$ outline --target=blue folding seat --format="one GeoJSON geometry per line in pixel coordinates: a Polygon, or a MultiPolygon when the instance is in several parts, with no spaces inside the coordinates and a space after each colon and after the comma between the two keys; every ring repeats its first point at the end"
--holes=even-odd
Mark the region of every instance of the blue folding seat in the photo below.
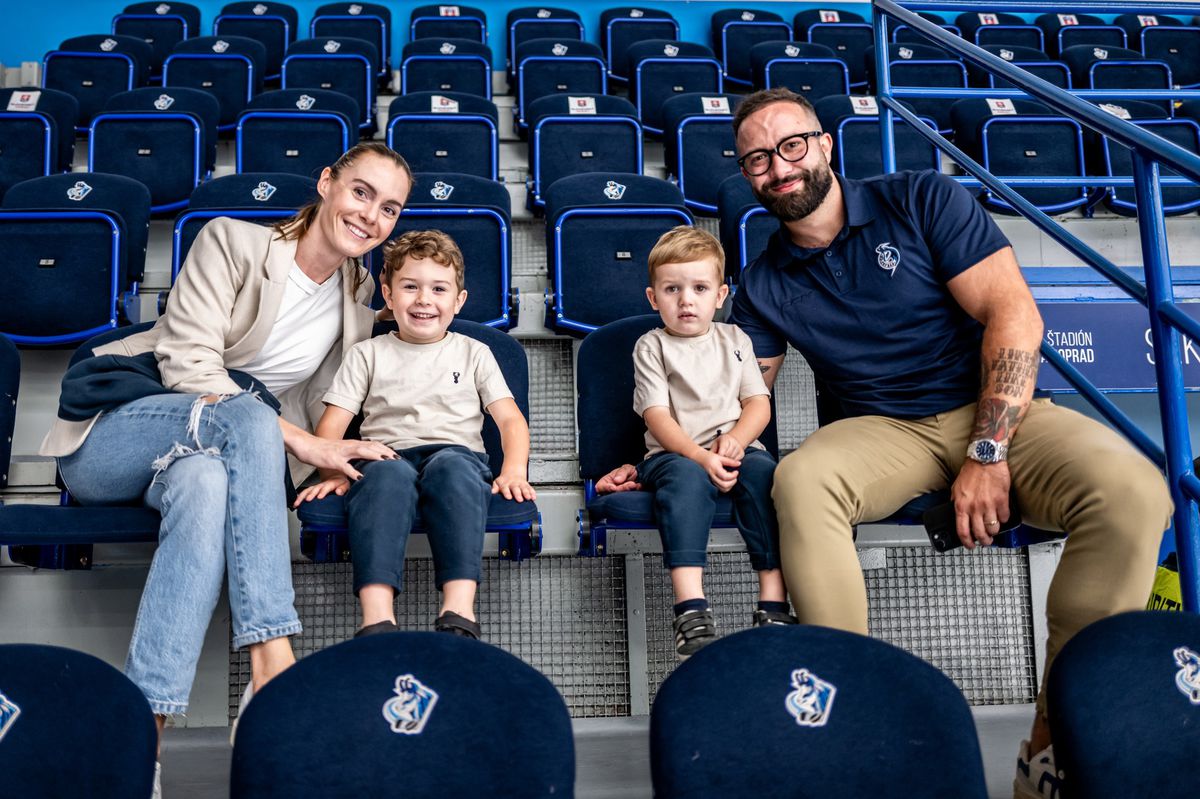
{"type": "Polygon", "coordinates": [[[1063,796],[1115,799],[1143,795],[1174,799],[1184,799],[1194,792],[1199,773],[1194,753],[1200,750],[1200,726],[1194,722],[1200,706],[1200,616],[1193,612],[1138,611],[1114,615],[1089,625],[1068,640],[1052,663],[1046,684],[1048,719],[1054,742],[1055,767],[1063,774],[1063,796]]]}
{"type": "Polygon", "coordinates": [[[492,53],[487,45],[468,39],[421,39],[407,43],[402,50],[401,73],[401,94],[421,92],[454,92],[475,95],[490,100],[492,96],[492,53]]]}
{"type": "Polygon", "coordinates": [[[400,96],[393,100],[388,109],[387,140],[388,146],[400,153],[415,172],[435,172],[448,170],[498,180],[498,135],[499,113],[494,103],[479,96],[452,92],[418,92],[400,96]]]}
{"type": "Polygon", "coordinates": [[[111,33],[131,36],[141,39],[152,47],[150,66],[151,79],[161,80],[163,62],[177,44],[185,39],[200,35],[200,10],[192,4],[176,2],[159,2],[155,0],[127,5],[123,11],[112,18],[111,33]]]}
{"type": "Polygon", "coordinates": [[[298,208],[317,198],[316,179],[289,173],[260,173],[226,175],[203,183],[193,191],[186,208],[176,218],[173,225],[172,242],[171,280],[173,284],[185,262],[187,254],[203,226],[214,217],[223,216],[252,221],[268,225],[293,216],[298,208]]]}
{"type": "Polygon", "coordinates": [[[317,40],[354,38],[366,40],[375,46],[377,59],[374,65],[377,77],[386,78],[390,76],[391,64],[391,43],[392,33],[391,12],[387,5],[353,2],[325,4],[317,8],[310,22],[309,37],[317,40]]]}
{"type": "Polygon", "coordinates": [[[73,157],[75,123],[78,113],[78,103],[73,96],[56,90],[25,87],[21,88],[0,89],[0,110],[0,124],[0,199],[9,187],[23,180],[70,170],[73,157]]]}
{"type": "Polygon", "coordinates": [[[152,712],[142,692],[116,668],[89,654],[55,646],[13,643],[0,645],[0,671],[4,681],[0,702],[0,738],[4,738],[4,768],[5,794],[14,797],[79,797],[106,794],[111,796],[150,797],[154,779],[158,737],[152,712]],[[81,779],[101,789],[81,786],[81,779]]]}
{"type": "Polygon", "coordinates": [[[963,38],[981,46],[990,44],[1011,46],[1015,45],[1044,51],[1046,47],[1045,38],[1040,27],[1027,23],[1021,16],[1003,12],[963,12],[956,17],[955,24],[960,28],[963,38]]]}
{"type": "Polygon", "coordinates": [[[602,30],[601,43],[610,81],[623,85],[629,82],[627,50],[632,44],[649,39],[676,40],[680,38],[679,24],[669,12],[657,9],[622,6],[601,11],[600,24],[602,30]]]}
{"type": "Polygon", "coordinates": [[[315,178],[322,168],[335,162],[359,137],[358,121],[363,117],[354,98],[339,92],[317,89],[283,89],[263,93],[254,97],[238,119],[236,138],[236,171],[241,172],[286,172],[315,178]]]}
{"type": "Polygon", "coordinates": [[[634,106],[623,98],[600,95],[550,95],[534,101],[529,107],[529,123],[528,158],[530,178],[527,184],[528,205],[531,209],[544,207],[546,189],[561,177],[588,172],[621,172],[641,174],[643,166],[642,131],[634,106]]]}
{"type": "Polygon", "coordinates": [[[792,37],[792,28],[775,12],[738,8],[719,10],[713,13],[710,22],[712,47],[718,59],[722,62],[724,79],[732,83],[748,88],[752,86],[750,51],[754,45],[768,41],[789,41],[792,37]]]}
{"type": "Polygon", "coordinates": [[[116,35],[86,35],[63,40],[58,49],[46,54],[43,60],[42,87],[62,91],[74,97],[78,103],[77,132],[85,132],[93,115],[101,110],[110,96],[148,83],[151,46],[136,37],[116,35]]]}
{"type": "Polygon", "coordinates": [[[265,50],[265,59],[262,65],[265,80],[275,80],[280,79],[282,60],[289,45],[296,40],[299,27],[298,13],[294,7],[283,3],[254,0],[242,0],[226,4],[213,22],[213,34],[219,36],[238,36],[253,39],[261,43],[265,50]]]}
{"type": "MultiPolygon", "coordinates": [[[[1076,45],[1066,48],[1061,55],[1061,59],[1071,71],[1073,84],[1076,88],[1169,90],[1173,88],[1173,79],[1170,68],[1165,62],[1146,58],[1139,52],[1123,48],[1086,45],[1076,45]]],[[[1169,100],[1155,101],[1169,112],[1172,106],[1169,100]]]]}
{"type": "Polygon", "coordinates": [[[143,277],[150,210],[149,190],[138,181],[112,174],[69,173],[36,178],[16,184],[5,194],[0,213],[0,250],[6,255],[6,296],[11,299],[0,313],[0,331],[22,345],[57,345],[82,341],[102,331],[116,328],[136,297],[137,283],[143,277]]]}
{"type": "MultiPolygon", "coordinates": [[[[908,25],[902,24],[897,24],[893,22],[890,34],[890,41],[900,43],[909,43],[930,44],[929,40],[908,25]]],[[[921,11],[917,14],[924,19],[937,25],[943,29],[957,36],[962,36],[962,32],[957,25],[949,24],[939,15],[928,12],[921,11]]]]}
{"type": "MultiPolygon", "coordinates": [[[[1072,88],[1070,72],[1066,65],[1061,62],[1052,60],[1041,50],[1013,45],[989,45],[982,48],[1015,66],[1058,87],[1068,90],[1072,88]]],[[[968,74],[971,85],[984,88],[1013,88],[1014,84],[984,69],[968,64],[968,74]]]]}
{"type": "Polygon", "coordinates": [[[805,96],[810,102],[831,94],[850,94],[850,73],[844,62],[827,46],[804,42],[788,42],[778,41],[758,43],[750,51],[754,87],[761,89],[786,87],[805,96]]]}
{"type": "Polygon", "coordinates": [[[723,93],[723,69],[710,48],[700,44],[681,41],[645,40],[630,46],[627,51],[630,97],[636,108],[644,129],[653,134],[663,134],[662,103],[676,94],[698,92],[723,93]]]}
{"type": "Polygon", "coordinates": [[[739,281],[741,271],[765,249],[768,239],[779,228],[779,221],[760,204],[743,176],[737,175],[725,179],[718,189],[718,214],[720,222],[720,239],[726,255],[726,278],[735,283],[739,281]]]}
{"type": "Polygon", "coordinates": [[[517,48],[515,69],[517,101],[514,108],[517,132],[525,132],[528,127],[529,104],[540,98],[555,94],[586,95],[607,93],[607,70],[600,48],[590,42],[541,38],[524,40],[517,48]]]}
{"type": "Polygon", "coordinates": [[[922,796],[984,799],[988,794],[976,728],[970,708],[959,687],[933,665],[893,645],[854,633],[819,626],[795,625],[746,630],[717,640],[680,665],[660,687],[650,714],[651,770],[655,796],[665,799],[784,795],[779,786],[802,786],[793,796],[875,797],[882,799],[922,796]],[[713,703],[712,698],[733,683],[739,686],[737,701],[713,703]],[[885,682],[903,689],[879,690],[885,682]]]}
{"type": "Polygon", "coordinates": [[[434,4],[420,6],[413,9],[410,15],[410,40],[425,38],[439,38],[471,39],[487,44],[486,12],[479,8],[461,5],[444,5],[434,4]]]}
{"type": "Polygon", "coordinates": [[[1177,17],[1151,14],[1122,14],[1115,18],[1114,23],[1126,30],[1129,48],[1141,51],[1146,57],[1164,61],[1170,66],[1175,84],[1181,88],[1193,88],[1200,84],[1200,61],[1195,56],[1200,50],[1200,27],[1189,25],[1177,17]]]}
{"type": "Polygon", "coordinates": [[[692,210],[714,214],[718,211],[718,189],[726,178],[739,174],[736,145],[732,126],[733,115],[743,96],[734,94],[710,95],[695,93],[674,96],[663,103],[665,164],[683,194],[685,203],[692,210]]]}
{"type": "Polygon", "coordinates": [[[1105,23],[1102,18],[1094,15],[1077,13],[1046,13],[1038,16],[1034,22],[1044,33],[1047,53],[1062,56],[1063,51],[1072,46],[1089,45],[1105,48],[1127,48],[1127,39],[1124,29],[1117,25],[1105,23]]]}
{"type": "Polygon", "coordinates": [[[265,47],[258,41],[244,37],[232,36],[208,36],[191,38],[180,43],[164,62],[163,87],[182,87],[204,90],[216,97],[220,106],[219,131],[232,131],[236,126],[237,118],[253,96],[261,91],[266,54],[265,47]]]}
{"type": "Polygon", "coordinates": [[[375,45],[368,41],[349,37],[299,40],[290,45],[282,65],[282,89],[319,89],[339,92],[353,98],[360,113],[357,123],[361,133],[369,136],[375,129],[375,75],[379,61],[379,55],[375,45]]]}
{"type": "Polygon", "coordinates": [[[19,393],[20,375],[20,356],[15,344],[5,336],[0,333],[0,488],[7,486],[10,465],[12,444],[15,427],[15,412],[19,393]]]}
{"type": "MultiPolygon", "coordinates": [[[[954,103],[951,110],[956,143],[969,155],[997,177],[1085,177],[1085,168],[1081,126],[1073,120],[1055,115],[1041,103],[1020,98],[1000,101],[977,98],[967,98],[954,103]]],[[[1084,205],[1087,191],[1081,187],[1058,186],[1014,187],[1014,191],[1047,214],[1063,213],[1084,205]]],[[[982,189],[980,198],[990,210],[1012,213],[1009,203],[982,189]]]]}
{"type": "Polygon", "coordinates": [[[561,178],[546,190],[546,245],[551,287],[547,291],[546,325],[551,329],[577,336],[585,335],[605,323],[645,312],[646,263],[650,250],[663,233],[679,225],[694,223],[678,188],[666,180],[629,173],[588,173],[561,178]]]}
{"type": "Polygon", "coordinates": [[[441,632],[404,632],[350,640],[306,657],[279,677],[247,706],[232,754],[231,799],[308,799],[378,795],[381,786],[403,786],[405,795],[457,799],[486,796],[574,796],[575,760],[570,714],[555,687],[535,669],[498,647],[441,632]],[[312,713],[313,695],[323,696],[326,713],[312,713]],[[460,768],[447,765],[452,751],[469,763],[460,768]]]}
{"type": "MultiPolygon", "coordinates": [[[[883,170],[877,103],[874,97],[829,96],[818,100],[814,105],[821,128],[833,138],[833,146],[830,161],[832,170],[851,178],[863,178],[881,174],[883,170]]],[[[940,153],[929,141],[893,114],[897,170],[940,169],[940,153]]],[[[925,123],[936,128],[934,120],[922,116],[925,123]]],[[[915,113],[914,107],[908,101],[902,101],[904,106],[915,113]]]]}
{"type": "Polygon", "coordinates": [[[508,77],[511,85],[515,78],[516,54],[520,45],[527,40],[539,38],[554,38],[562,40],[575,39],[581,41],[585,39],[585,29],[580,16],[576,11],[562,8],[529,6],[511,9],[506,16],[507,46],[506,58],[508,77]]]}
{"type": "Polygon", "coordinates": [[[179,87],[145,87],[113,95],[103,111],[93,118],[89,132],[88,171],[122,175],[138,180],[150,190],[153,213],[173,211],[186,205],[191,192],[215,168],[219,108],[216,98],[204,91],[179,87]]]}
{"type": "MultiPolygon", "coordinates": [[[[353,558],[349,543],[346,497],[330,494],[324,498],[307,502],[300,506],[297,514],[301,524],[301,552],[316,562],[346,561],[353,558]]],[[[498,553],[507,559],[518,561],[540,553],[540,513],[534,501],[515,501],[497,493],[491,495],[485,531],[498,534],[498,553]]],[[[461,313],[451,324],[449,330],[470,337],[487,345],[495,357],[506,383],[525,418],[529,418],[528,394],[529,384],[527,355],[519,341],[494,327],[465,319],[461,313]]],[[[485,415],[482,433],[490,467],[498,475],[504,460],[499,430],[490,415],[485,415]]],[[[424,229],[430,227],[430,219],[423,219],[407,229],[424,229]]],[[[376,327],[376,333],[395,330],[394,322],[376,327]]],[[[425,532],[418,512],[412,532],[425,532]]],[[[476,263],[468,261],[466,272],[469,280],[476,263]]],[[[461,241],[452,231],[444,231],[461,241]]]]}
{"type": "MultiPolygon", "coordinates": [[[[950,57],[940,48],[929,45],[889,43],[890,78],[893,87],[950,88],[967,88],[968,80],[966,67],[959,59],[950,57]]],[[[905,99],[920,114],[936,121],[938,130],[944,134],[950,133],[949,103],[943,99],[910,97],[905,99]]],[[[874,47],[869,47],[866,55],[868,75],[872,86],[876,85],[874,47]]]]}
{"type": "Polygon", "coordinates": [[[850,11],[810,9],[796,14],[793,20],[795,39],[823,45],[833,50],[836,56],[845,62],[850,72],[850,87],[857,89],[866,85],[866,76],[864,56],[867,48],[873,45],[874,39],[873,27],[860,15],[850,11]]]}
{"type": "MultiPolygon", "coordinates": [[[[1102,108],[1194,154],[1200,154],[1200,125],[1192,115],[1196,112],[1194,103],[1186,110],[1180,110],[1175,118],[1169,118],[1162,106],[1153,103],[1121,100],[1101,104],[1102,108]]],[[[1128,149],[1088,130],[1085,134],[1085,151],[1092,161],[1091,174],[1131,177],[1133,173],[1131,153],[1128,149]]],[[[1194,186],[1162,186],[1162,209],[1166,215],[1180,215],[1200,208],[1200,188],[1194,186]]],[[[1126,216],[1136,216],[1136,201],[1133,187],[1109,187],[1103,190],[1103,199],[1108,208],[1118,214],[1126,216]]],[[[1163,166],[1160,171],[1163,177],[1177,175],[1168,167],[1163,166]]]]}

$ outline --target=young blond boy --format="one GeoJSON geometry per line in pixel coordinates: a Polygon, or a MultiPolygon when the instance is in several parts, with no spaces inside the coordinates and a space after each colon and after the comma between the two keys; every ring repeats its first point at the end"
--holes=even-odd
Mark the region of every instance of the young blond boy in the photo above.
{"type": "Polygon", "coordinates": [[[663,544],[665,566],[670,570],[676,603],[674,629],[677,656],[686,658],[715,638],[715,620],[704,594],[702,579],[707,543],[719,493],[729,493],[733,501],[733,518],[746,543],[751,563],[759,575],[760,600],[752,618],[755,626],[796,623],[789,614],[779,560],[778,529],[770,493],[776,462],[756,440],[770,420],[769,394],[759,370],[749,338],[738,327],[712,321],[730,291],[723,281],[724,253],[717,239],[700,229],[680,225],[662,236],[650,253],[647,298],[665,325],[640,337],[634,349],[635,379],[634,407],[646,423],[647,458],[636,468],[641,488],[655,492],[655,509],[663,544]]]}
{"type": "Polygon", "coordinates": [[[405,547],[417,509],[427,529],[442,603],[434,629],[478,639],[481,632],[473,609],[480,577],[484,532],[491,493],[519,501],[536,499],[528,480],[529,429],[488,346],[447,329],[465,301],[463,256],[453,239],[438,230],[406,232],[387,247],[381,283],[384,300],[395,316],[397,331],[361,342],[350,350],[323,401],[327,405],[316,435],[339,440],[360,410],[364,416],[360,431],[362,439],[380,441],[395,450],[395,459],[359,463],[363,476],[352,485],[341,475],[323,475],[324,481],[301,492],[297,504],[334,493],[347,495],[355,590],[362,606],[362,625],[355,636],[397,630],[393,598],[402,586],[405,547]],[[504,467],[493,481],[481,435],[484,411],[491,415],[499,428],[504,454],[504,467]]]}

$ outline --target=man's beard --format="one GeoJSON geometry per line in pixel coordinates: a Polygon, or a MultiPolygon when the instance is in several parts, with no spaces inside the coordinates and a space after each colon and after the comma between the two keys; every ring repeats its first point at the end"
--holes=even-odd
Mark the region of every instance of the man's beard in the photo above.
{"type": "Polygon", "coordinates": [[[772,214],[784,222],[798,221],[805,218],[818,208],[827,195],[834,179],[827,163],[816,168],[798,170],[787,177],[764,185],[761,189],[751,186],[756,199],[772,214]],[[770,191],[773,187],[791,182],[797,178],[803,181],[801,188],[785,194],[780,194],[770,191]]]}

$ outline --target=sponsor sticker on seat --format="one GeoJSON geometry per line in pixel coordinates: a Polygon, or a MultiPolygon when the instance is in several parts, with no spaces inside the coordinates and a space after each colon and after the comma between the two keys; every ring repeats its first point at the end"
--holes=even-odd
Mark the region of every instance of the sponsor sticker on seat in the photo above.
{"type": "Polygon", "coordinates": [[[730,114],[730,107],[728,98],[721,96],[704,96],[701,98],[703,111],[705,115],[726,115],[730,114]]]}
{"type": "Polygon", "coordinates": [[[1057,17],[1061,26],[1074,26],[1079,24],[1077,16],[1073,14],[1058,14],[1057,17]]]}
{"type": "Polygon", "coordinates": [[[819,10],[820,22],[825,23],[840,23],[840,13],[835,10],[819,10]]]}
{"type": "Polygon", "coordinates": [[[1011,99],[1005,98],[988,98],[986,101],[993,116],[1013,115],[1017,114],[1015,107],[1011,99]]]}
{"type": "Polygon", "coordinates": [[[998,16],[993,13],[979,13],[977,15],[981,25],[995,25],[999,24],[998,16]]]}
{"type": "Polygon", "coordinates": [[[445,6],[439,6],[439,16],[446,17],[456,17],[460,16],[460,7],[456,5],[449,5],[445,6]]]}
{"type": "Polygon", "coordinates": [[[459,105],[458,101],[451,98],[436,94],[431,97],[431,105],[430,109],[431,113],[447,113],[451,114],[458,113],[459,109],[459,105]]]}
{"type": "Polygon", "coordinates": [[[878,106],[875,98],[868,96],[854,96],[850,98],[853,113],[857,115],[867,115],[878,116],[878,106]]]}
{"type": "Polygon", "coordinates": [[[6,110],[12,112],[30,112],[36,110],[41,91],[16,91],[10,96],[6,110]]]}
{"type": "Polygon", "coordinates": [[[588,96],[568,96],[568,110],[570,115],[595,115],[597,111],[595,98],[588,96]]]}
{"type": "Polygon", "coordinates": [[[1102,103],[1098,106],[1108,113],[1125,120],[1131,120],[1133,115],[1125,108],[1116,104],[1110,103],[1102,103]]]}
{"type": "Polygon", "coordinates": [[[1157,26],[1159,23],[1155,15],[1136,15],[1140,26],[1145,27],[1157,26]]]}

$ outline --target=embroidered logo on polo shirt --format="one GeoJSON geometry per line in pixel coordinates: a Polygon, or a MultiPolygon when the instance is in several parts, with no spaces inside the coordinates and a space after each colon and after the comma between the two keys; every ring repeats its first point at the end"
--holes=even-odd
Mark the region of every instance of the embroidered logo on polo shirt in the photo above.
{"type": "Polygon", "coordinates": [[[1200,655],[1186,647],[1178,647],[1173,654],[1176,662],[1180,667],[1175,682],[1180,691],[1186,696],[1192,704],[1200,705],[1200,655]]]}
{"type": "Polygon", "coordinates": [[[836,693],[836,688],[833,684],[823,680],[804,667],[793,671],[791,675],[791,684],[794,690],[787,695],[785,702],[786,709],[795,719],[798,725],[806,727],[820,727],[825,725],[829,718],[836,693]]]}
{"type": "Polygon", "coordinates": [[[884,242],[876,247],[875,251],[878,257],[878,264],[880,268],[890,273],[893,278],[894,274],[900,263],[900,253],[898,249],[889,242],[884,242]]]}
{"type": "Polygon", "coordinates": [[[396,677],[394,689],[396,696],[383,703],[382,714],[393,732],[408,735],[416,735],[421,734],[436,704],[438,697],[437,692],[425,685],[412,674],[407,674],[396,677]]]}
{"type": "Polygon", "coordinates": [[[452,372],[453,380],[454,384],[458,384],[461,373],[456,371],[452,372]]]}

